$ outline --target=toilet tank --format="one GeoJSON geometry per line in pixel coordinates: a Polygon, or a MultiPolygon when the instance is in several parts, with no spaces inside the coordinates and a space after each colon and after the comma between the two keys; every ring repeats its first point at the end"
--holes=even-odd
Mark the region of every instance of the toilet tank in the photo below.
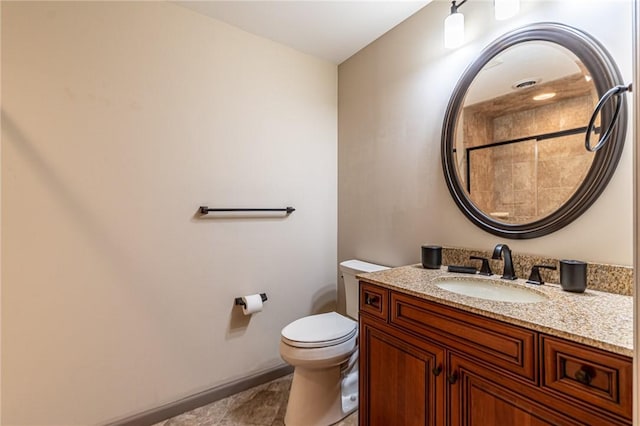
{"type": "Polygon", "coordinates": [[[388,269],[388,267],[357,260],[348,260],[340,263],[340,270],[344,279],[346,303],[346,311],[347,315],[354,319],[358,320],[359,302],[358,304],[359,293],[358,280],[356,277],[357,274],[373,272],[388,269]]]}

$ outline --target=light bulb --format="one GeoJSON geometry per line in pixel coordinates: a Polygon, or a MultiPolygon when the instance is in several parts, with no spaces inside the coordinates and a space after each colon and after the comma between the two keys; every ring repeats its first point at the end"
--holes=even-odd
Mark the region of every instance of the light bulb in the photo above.
{"type": "Polygon", "coordinates": [[[504,20],[512,17],[519,12],[520,4],[519,0],[494,0],[495,19],[500,20],[504,20]]]}
{"type": "Polygon", "coordinates": [[[444,42],[445,48],[456,48],[462,45],[464,41],[464,14],[457,12],[451,14],[445,19],[444,24],[444,42]]]}

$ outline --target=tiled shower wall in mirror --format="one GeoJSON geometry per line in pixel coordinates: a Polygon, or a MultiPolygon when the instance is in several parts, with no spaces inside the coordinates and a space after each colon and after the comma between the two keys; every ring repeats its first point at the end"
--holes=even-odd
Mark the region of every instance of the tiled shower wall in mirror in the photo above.
{"type": "Polygon", "coordinates": [[[466,106],[464,110],[462,140],[464,148],[458,152],[460,178],[466,186],[472,200],[478,207],[497,220],[512,223],[530,222],[546,216],[554,211],[574,193],[588,171],[594,156],[584,148],[584,123],[588,122],[596,100],[592,91],[593,85],[586,81],[583,74],[575,74],[534,88],[466,106]],[[532,101],[534,95],[541,92],[556,94],[550,100],[532,101]]]}

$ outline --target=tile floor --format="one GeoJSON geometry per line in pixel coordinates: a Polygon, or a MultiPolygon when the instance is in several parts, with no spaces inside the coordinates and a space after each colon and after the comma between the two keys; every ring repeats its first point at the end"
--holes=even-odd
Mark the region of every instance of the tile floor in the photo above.
{"type": "MultiPolygon", "coordinates": [[[[284,419],[292,376],[289,375],[239,393],[156,424],[155,426],[284,426],[284,419]]],[[[357,412],[355,412],[335,426],[357,426],[357,412]]]]}

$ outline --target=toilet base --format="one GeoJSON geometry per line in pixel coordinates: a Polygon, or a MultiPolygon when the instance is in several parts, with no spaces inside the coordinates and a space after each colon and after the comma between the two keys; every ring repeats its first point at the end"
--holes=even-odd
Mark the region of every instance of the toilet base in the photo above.
{"type": "Polygon", "coordinates": [[[324,369],[308,369],[299,366],[295,368],[285,418],[285,426],[327,426],[338,422],[357,409],[357,369],[343,378],[343,373],[340,365],[324,369]],[[349,393],[344,395],[343,402],[343,389],[349,393]]]}

